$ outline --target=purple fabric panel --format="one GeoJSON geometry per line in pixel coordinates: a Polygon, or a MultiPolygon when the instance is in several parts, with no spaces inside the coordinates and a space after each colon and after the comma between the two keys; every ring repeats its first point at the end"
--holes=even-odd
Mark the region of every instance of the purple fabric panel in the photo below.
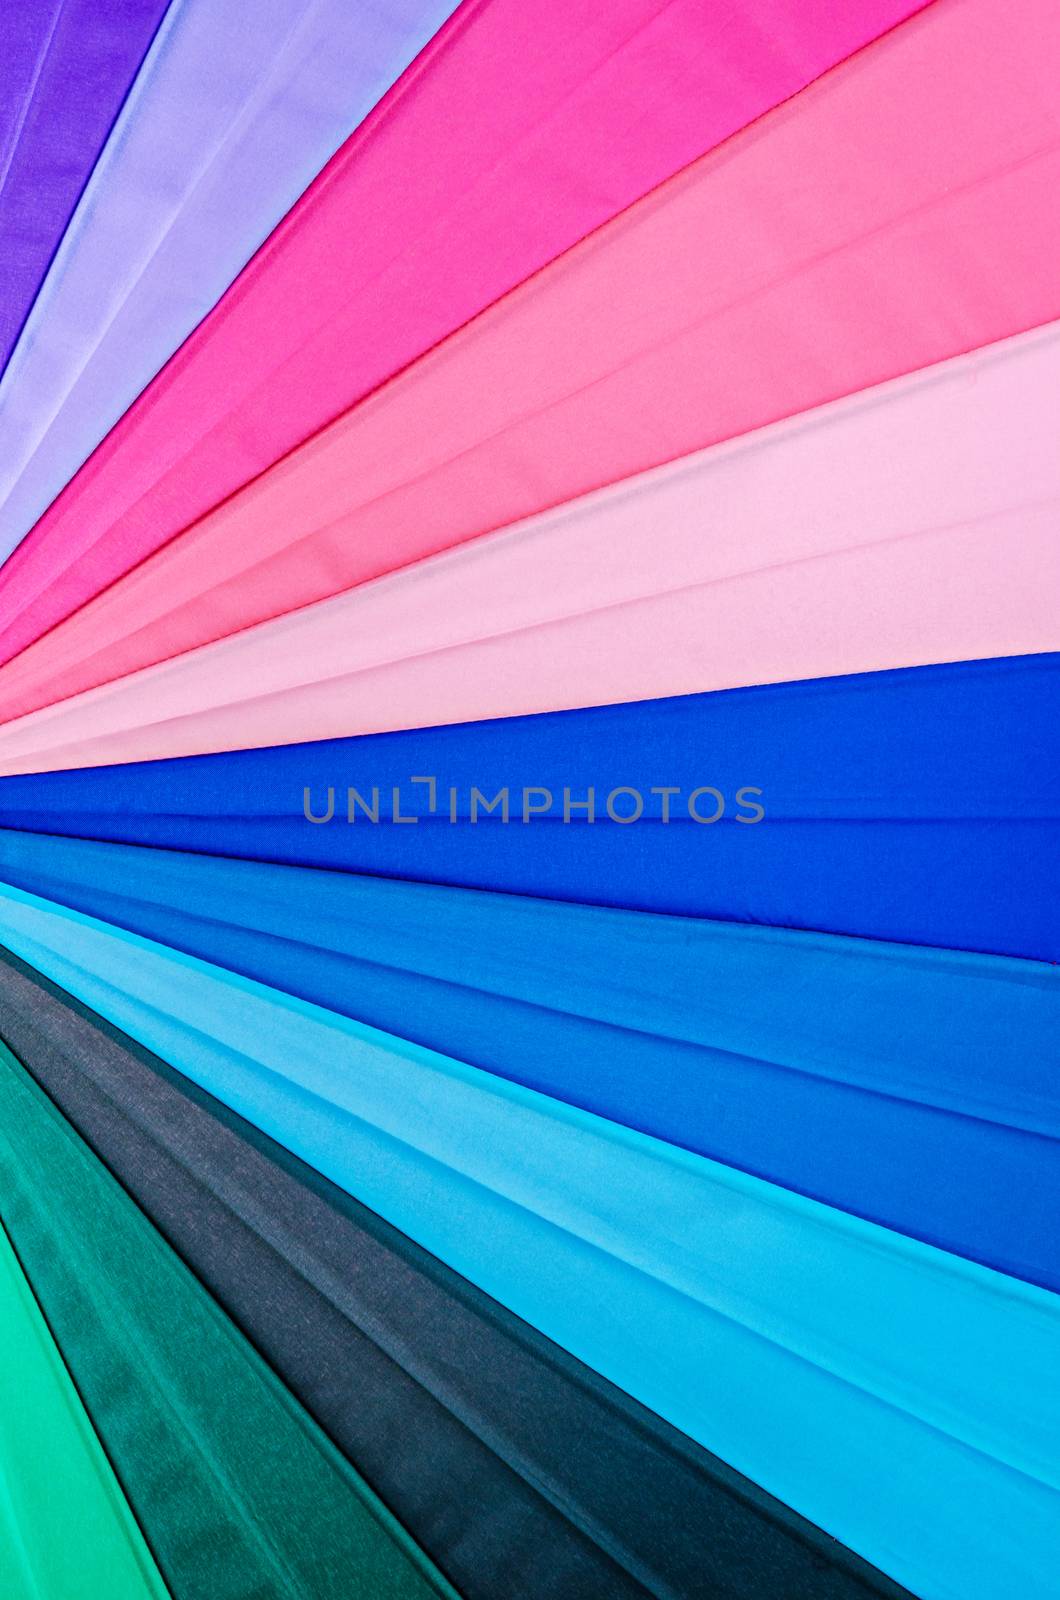
{"type": "Polygon", "coordinates": [[[69,219],[169,2],[164,0],[27,0],[0,7],[0,262],[0,368],[2,372],[69,219]]]}

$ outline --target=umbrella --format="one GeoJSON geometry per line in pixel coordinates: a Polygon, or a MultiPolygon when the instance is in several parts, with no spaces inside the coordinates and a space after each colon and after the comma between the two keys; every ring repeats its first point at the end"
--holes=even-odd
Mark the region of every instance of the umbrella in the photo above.
{"type": "Polygon", "coordinates": [[[8,18],[0,98],[0,241],[14,262],[0,327],[0,985],[0,1315],[27,1378],[0,1386],[0,1443],[12,1491],[0,1527],[0,1572],[14,1595],[219,1597],[738,1600],[990,1600],[1048,1590],[1060,1500],[1054,1372],[1060,1318],[1057,1201],[1058,684],[1055,405],[1058,371],[1056,8],[1039,0],[1014,15],[998,0],[615,0],[389,0],[353,9],[328,0],[122,4],[104,19],[72,0],[8,18]]]}
{"type": "Polygon", "coordinates": [[[1055,1502],[1048,1447],[1057,1423],[1046,1401],[1059,1321],[1056,1298],[678,1148],[670,1146],[199,961],[10,890],[4,903],[9,947],[179,1069],[550,1338],[813,1521],[840,1531],[871,1558],[889,1550],[894,1528],[916,1514],[931,1524],[907,1558],[918,1589],[951,1573],[975,1592],[1004,1574],[1032,1577],[1051,1550],[1055,1502]],[[1018,1551],[994,1537],[986,1510],[999,1505],[1022,1529],[1018,1551]],[[1002,1338],[1014,1357],[999,1370],[994,1354],[1002,1338]],[[978,1507],[981,1536],[970,1538],[968,1508],[978,1507]],[[903,1462],[880,1483],[879,1459],[903,1462]],[[697,1381],[708,1348],[712,1383],[697,1381]]]}
{"type": "Polygon", "coordinates": [[[613,0],[605,8],[586,0],[493,0],[462,6],[343,146],[228,292],[41,519],[9,567],[0,609],[5,659],[519,283],[686,165],[917,8],[910,0],[867,0],[841,11],[818,0],[772,0],[764,7],[704,5],[701,0],[613,0]]]}
{"type": "Polygon", "coordinates": [[[1042,58],[1058,46],[1059,24],[1051,0],[1035,0],[1034,18],[1015,30],[999,0],[966,0],[929,8],[640,200],[354,407],[145,561],[152,545],[132,545],[141,565],[38,645],[21,670],[47,675],[46,700],[78,691],[312,602],[626,476],[1060,316],[1060,294],[1039,263],[1058,248],[1056,212],[1050,205],[1060,116],[1042,58]],[[999,72],[1007,94],[989,97],[999,72]]]}

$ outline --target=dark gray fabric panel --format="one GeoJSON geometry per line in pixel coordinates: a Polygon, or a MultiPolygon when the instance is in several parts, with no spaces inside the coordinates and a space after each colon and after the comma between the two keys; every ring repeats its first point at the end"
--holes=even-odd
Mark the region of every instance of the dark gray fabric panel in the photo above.
{"type": "Polygon", "coordinates": [[[645,1595],[730,1600],[854,1600],[905,1592],[558,1349],[335,1187],[5,951],[0,957],[0,1033],[41,1085],[423,1548],[469,1600],[608,1600],[645,1595]]]}

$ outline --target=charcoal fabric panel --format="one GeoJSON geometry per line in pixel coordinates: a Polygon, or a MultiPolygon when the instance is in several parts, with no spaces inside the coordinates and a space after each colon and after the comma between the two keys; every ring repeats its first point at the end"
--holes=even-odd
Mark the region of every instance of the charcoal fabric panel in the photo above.
{"type": "Polygon", "coordinates": [[[674,917],[7,830],[0,833],[0,879],[527,1086],[1015,1275],[1060,1291],[1060,1096],[1052,1043],[1060,1034],[1060,970],[1044,963],[674,917]]]}
{"type": "Polygon", "coordinates": [[[0,1029],[30,1072],[464,1595],[489,1600],[608,1600],[625,1596],[842,1600],[905,1593],[584,1367],[227,1109],[9,953],[0,960],[0,1029]],[[395,1450],[394,1437],[416,1438],[416,1451],[395,1450]]]}
{"type": "MultiPolygon", "coordinates": [[[[324,867],[547,897],[1052,960],[1060,955],[1060,655],[1049,654],[881,672],[381,735],[0,779],[0,826],[324,867]],[[637,821],[613,821],[602,809],[617,787],[638,791],[645,809],[637,821]],[[505,786],[515,795],[509,823],[498,809],[469,821],[473,788],[490,798],[505,786]],[[346,787],[368,797],[379,790],[379,823],[346,820],[346,787]],[[564,789],[580,800],[592,786],[600,813],[592,823],[581,810],[564,822],[564,789]],[[760,789],[761,820],[738,801],[743,788],[760,789]],[[304,812],[306,789],[314,816],[326,817],[328,791],[337,799],[331,820],[313,825],[304,812]],[[393,822],[391,798],[396,787],[402,815],[419,817],[413,826],[393,822]],[[436,808],[430,809],[430,788],[412,778],[436,778],[436,808]],[[717,800],[705,787],[717,789],[727,808],[714,825],[717,800]]],[[[628,818],[636,802],[626,795],[613,808],[628,818]]]]}
{"type": "Polygon", "coordinates": [[[422,1600],[428,1595],[453,1594],[319,1429],[273,1374],[5,1046],[0,1048],[0,1207],[12,1243],[174,1600],[238,1600],[281,1595],[287,1600],[422,1600]]]}

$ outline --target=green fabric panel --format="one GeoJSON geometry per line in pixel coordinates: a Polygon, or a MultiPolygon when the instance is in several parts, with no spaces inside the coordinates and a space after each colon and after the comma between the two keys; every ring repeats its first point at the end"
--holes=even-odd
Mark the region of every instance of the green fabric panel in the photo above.
{"type": "MultiPolygon", "coordinates": [[[[175,1600],[420,1600],[453,1593],[108,1172],[8,1051],[0,1045],[0,1209],[27,1276],[175,1600]]],[[[395,1438],[394,1449],[415,1448],[414,1441],[395,1438]]],[[[93,1595],[112,1597],[108,1584],[93,1595]]]]}
{"type": "Polygon", "coordinates": [[[4,1230],[0,1227],[0,1593],[10,1600],[163,1600],[167,1592],[53,1341],[4,1230]]]}

